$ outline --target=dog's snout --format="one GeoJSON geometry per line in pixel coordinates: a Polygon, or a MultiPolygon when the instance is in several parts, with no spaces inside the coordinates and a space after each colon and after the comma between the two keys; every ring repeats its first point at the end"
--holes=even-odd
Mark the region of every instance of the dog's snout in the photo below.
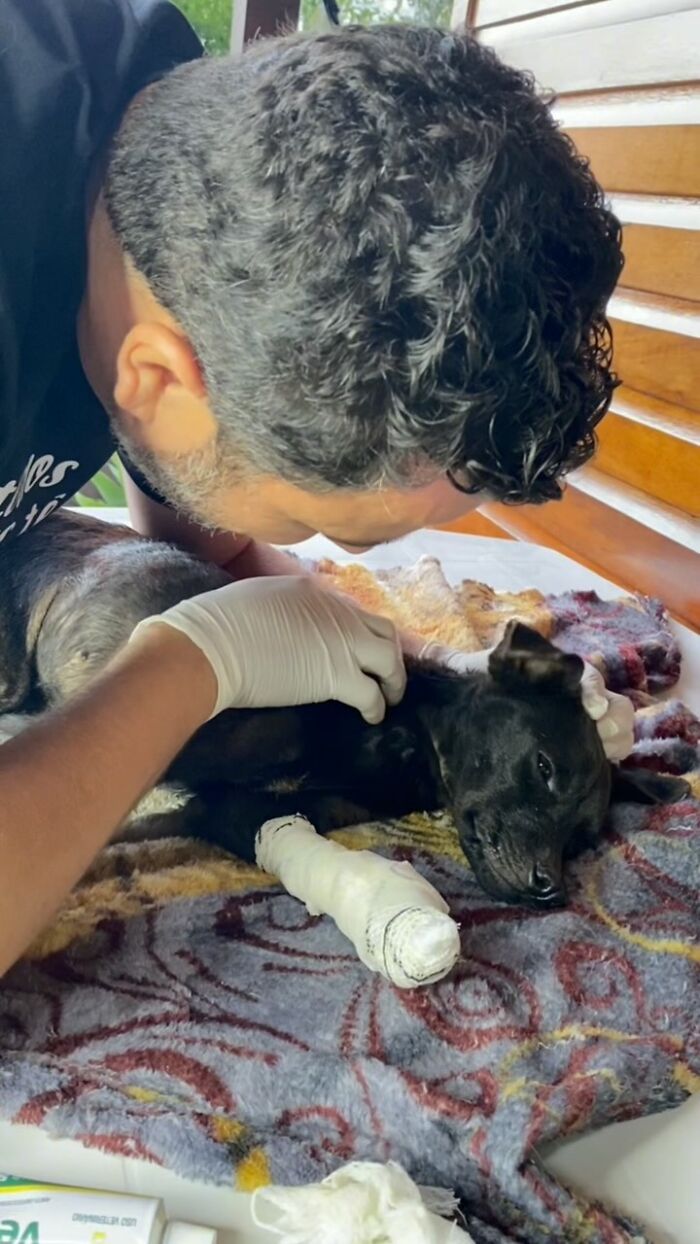
{"type": "Polygon", "coordinates": [[[535,863],[531,869],[528,888],[531,896],[537,903],[551,907],[564,905],[565,897],[560,873],[547,867],[541,863],[535,863]]]}

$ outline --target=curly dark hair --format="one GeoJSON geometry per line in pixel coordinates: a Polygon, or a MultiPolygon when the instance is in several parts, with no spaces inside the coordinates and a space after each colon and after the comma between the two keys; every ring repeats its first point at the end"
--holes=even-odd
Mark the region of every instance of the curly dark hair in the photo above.
{"type": "Polygon", "coordinates": [[[620,228],[588,166],[554,121],[530,76],[503,65],[494,53],[466,35],[404,25],[266,41],[239,58],[203,61],[178,69],[147,90],[127,113],[110,153],[105,196],[113,227],[126,252],[188,334],[201,362],[222,438],[254,468],[311,488],[417,484],[447,472],[456,484],[515,504],[559,497],[562,476],[594,453],[596,425],[607,410],[615,383],[605,306],[621,269],[620,228]]]}

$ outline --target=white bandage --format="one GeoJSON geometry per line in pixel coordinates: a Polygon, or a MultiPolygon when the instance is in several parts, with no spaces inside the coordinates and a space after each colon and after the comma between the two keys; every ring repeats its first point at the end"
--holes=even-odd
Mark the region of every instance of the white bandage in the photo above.
{"type": "Polygon", "coordinates": [[[290,893],[304,902],[311,915],[328,914],[354,945],[361,962],[402,989],[436,982],[449,972],[458,958],[460,947],[458,926],[449,915],[447,905],[437,891],[408,864],[391,861],[367,851],[351,851],[320,836],[305,818],[297,815],[266,821],[256,838],[256,858],[259,866],[278,878],[290,893]]]}

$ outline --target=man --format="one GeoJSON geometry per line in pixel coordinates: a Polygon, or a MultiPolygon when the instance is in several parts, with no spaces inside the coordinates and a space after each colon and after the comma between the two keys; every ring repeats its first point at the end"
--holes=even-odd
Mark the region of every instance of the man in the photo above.
{"type": "MultiPolygon", "coordinates": [[[[375,722],[402,693],[405,676],[398,641],[389,622],[368,617],[306,579],[289,577],[290,561],[260,541],[291,542],[320,530],[347,547],[365,546],[462,515],[487,494],[515,503],[558,497],[560,476],[589,457],[613,387],[604,307],[620,270],[619,230],[592,178],[523,77],[462,36],[398,27],[262,43],[239,60],[202,61],[197,40],[179,12],[163,0],[4,0],[0,8],[0,314],[0,545],[17,540],[68,499],[109,457],[116,437],[127,464],[132,515],[141,531],[178,539],[224,565],[242,582],[182,607],[140,632],[89,693],[0,750],[4,900],[0,914],[0,971],[14,960],[136,801],[197,727],[221,707],[341,699],[375,722]]],[[[629,748],[629,710],[600,695],[593,710],[617,753],[629,748]]]]}

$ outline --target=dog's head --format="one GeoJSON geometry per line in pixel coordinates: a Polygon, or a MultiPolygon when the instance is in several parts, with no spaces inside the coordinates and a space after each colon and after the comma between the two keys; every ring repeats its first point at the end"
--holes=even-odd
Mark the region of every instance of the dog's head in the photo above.
{"type": "Polygon", "coordinates": [[[434,714],[431,732],[449,807],[453,814],[464,851],[485,891],[502,900],[545,908],[562,906],[565,902],[564,861],[595,841],[602,829],[611,799],[648,803],[669,803],[687,797],[690,788],[684,780],[640,770],[621,771],[607,761],[596,726],[581,703],[582,660],[561,651],[528,627],[513,621],[489,660],[489,678],[481,680],[475,690],[471,680],[462,681],[461,692],[454,680],[448,692],[449,710],[434,714]]]}
{"type": "Polygon", "coordinates": [[[584,663],[577,656],[565,654],[523,624],[511,623],[489,662],[490,677],[481,681],[475,693],[464,686],[464,713],[456,703],[448,721],[443,713],[435,716],[444,725],[432,734],[449,803],[457,825],[461,844],[481,885],[491,894],[504,900],[551,908],[565,903],[563,860],[600,832],[611,796],[611,771],[595,726],[581,705],[580,686],[584,663]]]}

